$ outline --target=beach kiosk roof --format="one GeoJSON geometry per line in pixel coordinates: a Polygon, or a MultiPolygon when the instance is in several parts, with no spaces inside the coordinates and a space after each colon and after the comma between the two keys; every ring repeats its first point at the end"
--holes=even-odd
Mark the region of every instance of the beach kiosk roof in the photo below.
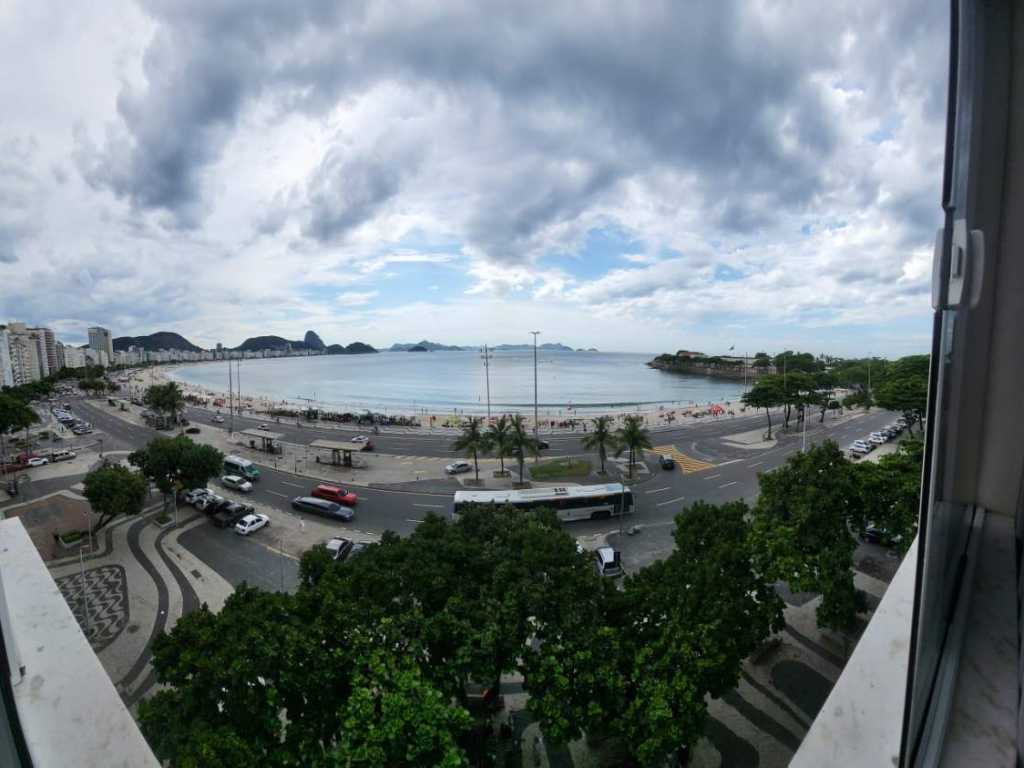
{"type": "Polygon", "coordinates": [[[271,432],[252,428],[239,431],[240,434],[250,439],[250,445],[256,439],[261,440],[261,445],[260,450],[267,452],[273,452],[273,447],[274,443],[283,437],[283,433],[271,432]]]}
{"type": "Polygon", "coordinates": [[[352,454],[355,452],[361,452],[367,448],[366,444],[349,441],[340,441],[324,439],[318,439],[310,442],[310,447],[316,449],[329,450],[331,453],[331,465],[349,467],[353,466],[352,461],[352,454]]]}

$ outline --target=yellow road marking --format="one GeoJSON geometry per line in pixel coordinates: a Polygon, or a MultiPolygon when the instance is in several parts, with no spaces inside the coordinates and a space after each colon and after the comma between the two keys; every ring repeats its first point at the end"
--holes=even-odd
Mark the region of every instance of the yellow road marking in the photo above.
{"type": "Polygon", "coordinates": [[[681,452],[673,445],[665,445],[661,446],[655,446],[650,450],[658,455],[667,456],[675,460],[680,469],[684,473],[697,473],[714,467],[715,465],[686,455],[681,452]]]}

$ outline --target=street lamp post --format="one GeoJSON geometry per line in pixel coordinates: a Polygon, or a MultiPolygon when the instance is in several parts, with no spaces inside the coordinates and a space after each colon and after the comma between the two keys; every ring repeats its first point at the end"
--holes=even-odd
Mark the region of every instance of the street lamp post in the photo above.
{"type": "MultiPolygon", "coordinates": [[[[533,352],[534,374],[534,440],[538,440],[539,417],[538,410],[538,386],[537,363],[537,338],[541,331],[530,331],[533,336],[533,352]]],[[[535,462],[538,457],[535,454],[535,462]]]]}
{"type": "Polygon", "coordinates": [[[486,394],[487,406],[487,415],[488,423],[490,422],[491,414],[490,399],[489,376],[489,362],[492,356],[489,352],[487,343],[486,345],[485,343],[481,357],[484,361],[485,367],[486,394]]]}

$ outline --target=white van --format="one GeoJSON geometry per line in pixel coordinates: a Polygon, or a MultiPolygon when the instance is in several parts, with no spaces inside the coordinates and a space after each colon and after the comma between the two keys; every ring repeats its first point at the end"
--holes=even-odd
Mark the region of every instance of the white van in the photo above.
{"type": "Polygon", "coordinates": [[[224,469],[226,474],[233,475],[239,475],[251,482],[257,481],[260,476],[259,470],[253,462],[247,459],[238,456],[230,455],[225,458],[224,463],[224,469]]]}
{"type": "Polygon", "coordinates": [[[621,563],[620,553],[611,547],[602,547],[595,550],[595,567],[599,575],[605,577],[617,577],[623,575],[621,563]]]}

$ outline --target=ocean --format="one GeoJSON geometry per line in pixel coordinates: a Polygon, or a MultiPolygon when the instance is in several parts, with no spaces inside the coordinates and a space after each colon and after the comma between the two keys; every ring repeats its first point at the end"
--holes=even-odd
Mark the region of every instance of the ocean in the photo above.
{"type": "MultiPolygon", "coordinates": [[[[486,413],[487,401],[484,361],[478,351],[436,352],[384,352],[376,354],[275,358],[241,361],[241,390],[244,396],[299,403],[309,397],[330,410],[371,411],[389,413],[486,413]]],[[[547,416],[684,406],[737,400],[744,389],[741,381],[675,374],[646,367],[650,354],[539,351],[537,369],[539,409],[547,416]]],[[[492,413],[533,411],[533,352],[516,350],[493,352],[490,362],[490,397],[492,413]]],[[[171,378],[212,391],[228,391],[228,369],[225,361],[180,366],[170,373],[171,378]]]]}

